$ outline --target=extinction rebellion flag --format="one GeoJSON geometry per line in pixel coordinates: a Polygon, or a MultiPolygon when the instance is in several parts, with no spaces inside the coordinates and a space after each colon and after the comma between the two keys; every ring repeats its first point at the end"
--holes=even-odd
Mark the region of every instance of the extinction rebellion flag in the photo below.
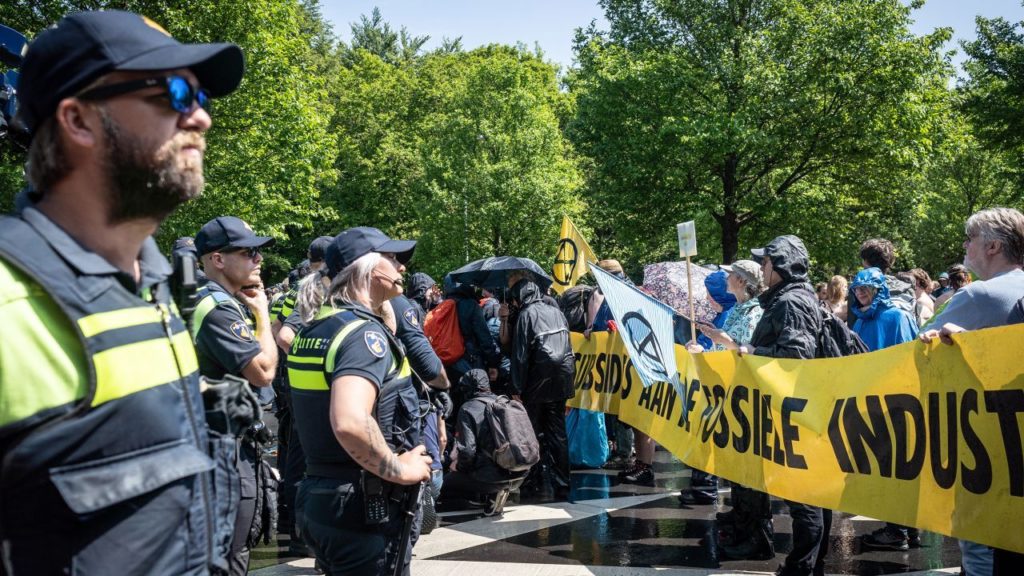
{"type": "Polygon", "coordinates": [[[679,376],[676,366],[673,332],[673,312],[670,307],[609,274],[595,265],[591,267],[617,324],[618,331],[632,361],[633,365],[645,386],[651,386],[658,382],[667,382],[678,386],[679,376]]]}
{"type": "Polygon", "coordinates": [[[561,226],[560,238],[553,268],[553,289],[560,294],[577,283],[578,279],[588,272],[588,262],[595,261],[596,257],[588,244],[566,215],[561,226]]]}

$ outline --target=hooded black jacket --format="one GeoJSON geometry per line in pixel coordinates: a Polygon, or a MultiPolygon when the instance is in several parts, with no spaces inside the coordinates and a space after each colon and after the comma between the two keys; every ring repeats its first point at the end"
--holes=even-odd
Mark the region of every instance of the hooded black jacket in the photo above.
{"type": "Polygon", "coordinates": [[[788,241],[774,242],[768,246],[771,251],[764,257],[770,257],[775,270],[783,280],[757,297],[764,312],[753,334],[749,345],[753,347],[755,355],[779,358],[814,359],[816,354],[817,336],[821,329],[822,318],[817,297],[807,278],[808,260],[802,244],[796,245],[788,241]]]}
{"type": "Polygon", "coordinates": [[[485,416],[485,407],[497,398],[490,390],[487,374],[483,370],[476,369],[468,371],[459,384],[461,392],[467,399],[460,408],[457,418],[455,445],[458,455],[457,471],[470,475],[477,482],[488,483],[502,482],[524,476],[526,472],[512,473],[498,466],[493,460],[494,440],[490,425],[485,416]]]}
{"type": "Polygon", "coordinates": [[[421,325],[425,317],[427,303],[427,294],[436,283],[427,273],[418,272],[411,275],[406,290],[406,296],[410,301],[416,305],[421,325]]]}
{"type": "Polygon", "coordinates": [[[539,287],[535,283],[521,279],[511,290],[511,299],[520,304],[513,330],[511,364],[512,386],[526,404],[564,401],[574,395],[575,361],[566,320],[560,309],[543,301],[539,287]]]}

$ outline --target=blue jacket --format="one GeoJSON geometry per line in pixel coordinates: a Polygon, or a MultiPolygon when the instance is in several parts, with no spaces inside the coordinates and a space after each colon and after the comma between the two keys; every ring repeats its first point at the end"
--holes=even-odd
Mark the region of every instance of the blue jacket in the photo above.
{"type": "Polygon", "coordinates": [[[877,289],[870,307],[862,311],[859,305],[849,309],[857,318],[853,328],[871,351],[877,350],[912,340],[918,335],[918,328],[916,323],[910,315],[895,307],[889,297],[889,290],[884,276],[878,268],[867,268],[857,274],[851,287],[868,286],[877,289]]]}
{"type": "MultiPolygon", "coordinates": [[[[727,275],[723,270],[719,270],[707,276],[704,280],[705,287],[711,297],[722,307],[722,311],[715,317],[712,323],[716,328],[723,329],[725,321],[731,309],[735,306],[736,302],[735,296],[727,291],[727,275]]],[[[714,350],[714,344],[711,339],[701,333],[698,335],[697,342],[706,350],[714,350]]]]}

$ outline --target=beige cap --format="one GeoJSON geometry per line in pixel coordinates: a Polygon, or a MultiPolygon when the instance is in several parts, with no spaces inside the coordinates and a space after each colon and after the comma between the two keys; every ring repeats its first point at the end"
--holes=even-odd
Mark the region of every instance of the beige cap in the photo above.
{"type": "Polygon", "coordinates": [[[763,276],[761,270],[761,266],[751,260],[738,260],[729,265],[723,265],[719,267],[731,274],[736,274],[744,280],[748,284],[757,287],[761,286],[763,282],[763,276]]]}

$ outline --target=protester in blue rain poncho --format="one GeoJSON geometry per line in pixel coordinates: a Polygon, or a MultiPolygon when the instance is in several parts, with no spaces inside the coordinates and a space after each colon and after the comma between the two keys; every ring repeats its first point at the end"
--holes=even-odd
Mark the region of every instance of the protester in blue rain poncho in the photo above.
{"type": "Polygon", "coordinates": [[[879,268],[865,268],[857,274],[851,286],[857,300],[857,305],[850,310],[857,318],[853,328],[871,351],[877,350],[912,340],[916,337],[918,330],[915,322],[912,317],[894,306],[890,298],[885,276],[879,268]]]}
{"type": "MultiPolygon", "coordinates": [[[[907,313],[895,307],[890,298],[890,294],[885,276],[879,268],[871,267],[860,271],[850,286],[856,300],[856,305],[849,310],[856,318],[853,328],[871,351],[877,350],[912,340],[917,337],[918,329],[915,319],[907,313]]],[[[920,545],[920,537],[917,529],[890,523],[862,538],[862,542],[867,548],[907,550],[911,542],[920,545]]]]}
{"type": "MultiPolygon", "coordinates": [[[[712,322],[715,328],[722,329],[729,312],[736,303],[736,298],[727,289],[727,273],[721,269],[705,277],[704,282],[709,298],[712,302],[712,306],[716,309],[721,308],[712,322]]],[[[715,344],[706,336],[702,334],[696,339],[704,350],[711,350],[715,344]]]]}

